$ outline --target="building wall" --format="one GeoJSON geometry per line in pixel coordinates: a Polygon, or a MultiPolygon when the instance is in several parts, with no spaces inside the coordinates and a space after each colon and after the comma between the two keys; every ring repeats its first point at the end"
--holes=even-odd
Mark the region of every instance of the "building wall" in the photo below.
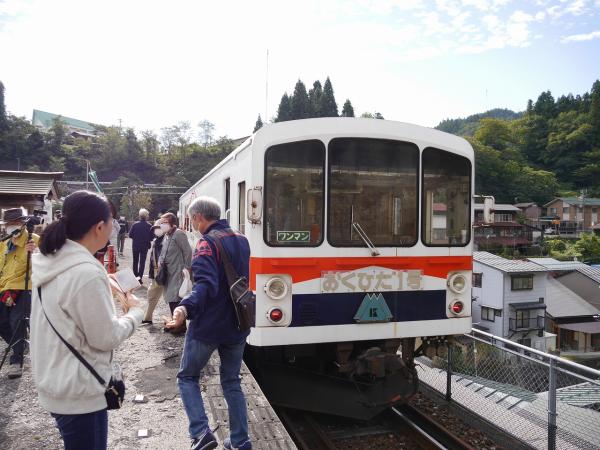
{"type": "MultiPolygon", "coordinates": [[[[538,302],[540,297],[545,298],[546,294],[546,272],[535,273],[533,277],[533,289],[529,290],[525,290],[511,291],[511,275],[517,274],[504,274],[503,287],[504,292],[505,314],[503,314],[504,337],[509,337],[512,333],[509,327],[509,318],[515,318],[516,314],[515,310],[509,306],[511,303],[532,302],[538,302]]],[[[544,310],[534,310],[530,312],[530,317],[539,315],[544,316],[544,310]]],[[[525,333],[516,333],[512,338],[516,340],[522,337],[525,333]]],[[[530,333],[532,341],[532,346],[534,339],[534,333],[530,333]]]]}
{"type": "Polygon", "coordinates": [[[498,270],[481,263],[474,261],[473,273],[482,273],[482,288],[473,287],[473,296],[478,297],[472,306],[472,318],[475,323],[479,322],[481,326],[488,328],[490,333],[499,336],[503,336],[503,331],[502,322],[504,314],[503,305],[503,291],[502,293],[503,279],[502,272],[498,270]],[[494,321],[481,320],[481,306],[493,307],[502,310],[502,317],[494,317],[494,321]]]}

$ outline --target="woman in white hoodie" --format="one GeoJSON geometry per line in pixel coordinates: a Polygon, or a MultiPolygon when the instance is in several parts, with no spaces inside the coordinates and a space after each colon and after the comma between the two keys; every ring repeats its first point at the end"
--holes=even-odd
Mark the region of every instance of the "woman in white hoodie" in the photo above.
{"type": "Polygon", "coordinates": [[[34,256],[32,269],[31,354],[33,372],[40,404],[56,419],[66,450],[77,449],[105,450],[107,445],[108,422],[105,388],[62,342],[56,332],[76,349],[104,380],[110,380],[112,371],[112,351],[131,335],[142,320],[143,312],[136,298],[129,293],[123,307],[129,312],[117,318],[106,270],[92,255],[107,244],[112,228],[112,218],[108,202],[97,194],[86,191],[77,191],[65,199],[60,220],[49,225],[42,235],[39,246],[41,254],[34,256]],[[38,294],[38,286],[41,292],[41,300],[38,294]]]}

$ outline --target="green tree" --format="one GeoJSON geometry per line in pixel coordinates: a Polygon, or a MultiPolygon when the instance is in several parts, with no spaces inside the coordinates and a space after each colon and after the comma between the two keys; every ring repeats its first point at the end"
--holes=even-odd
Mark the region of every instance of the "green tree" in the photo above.
{"type": "Polygon", "coordinates": [[[274,122],[281,122],[285,121],[292,120],[291,102],[290,98],[287,93],[284,93],[281,99],[278,109],[277,115],[274,122]]]}
{"type": "Polygon", "coordinates": [[[255,126],[253,130],[253,133],[257,132],[259,129],[263,127],[263,122],[262,122],[260,114],[259,114],[255,124],[255,126]]]}
{"type": "Polygon", "coordinates": [[[352,105],[349,99],[347,99],[344,104],[343,107],[341,115],[343,117],[355,117],[354,114],[354,110],[352,105]]]}
{"type": "Polygon", "coordinates": [[[334,91],[329,77],[327,77],[323,87],[323,94],[321,97],[321,106],[320,111],[321,117],[338,117],[338,109],[337,104],[335,100],[334,91]]]}
{"type": "Polygon", "coordinates": [[[600,80],[596,80],[593,85],[591,90],[590,101],[589,122],[592,127],[591,133],[592,133],[593,142],[592,142],[594,146],[600,148],[600,80]]]}
{"type": "Polygon", "coordinates": [[[310,112],[310,108],[308,96],[304,83],[300,80],[298,80],[295,87],[293,95],[291,99],[291,119],[294,120],[308,118],[310,112]]]}
{"type": "Polygon", "coordinates": [[[384,116],[380,113],[379,112],[375,112],[374,116],[372,117],[375,119],[377,119],[384,120],[384,116]]]}
{"type": "Polygon", "coordinates": [[[574,244],[575,248],[581,255],[584,260],[596,260],[600,259],[600,236],[592,233],[583,233],[578,241],[574,244]]]}
{"type": "Polygon", "coordinates": [[[374,117],[372,113],[368,112],[363,112],[360,117],[363,118],[369,118],[373,119],[374,117]]]}
{"type": "Polygon", "coordinates": [[[7,118],[6,116],[5,97],[5,93],[4,95],[5,89],[3,84],[0,80],[0,133],[1,133],[7,130],[8,126],[7,118]]]}
{"type": "Polygon", "coordinates": [[[555,117],[557,111],[554,99],[550,91],[544,91],[538,98],[533,107],[533,112],[547,119],[555,117]]]}
{"type": "Polygon", "coordinates": [[[323,117],[321,110],[322,106],[321,104],[323,95],[323,89],[319,80],[318,80],[313,83],[313,87],[309,90],[308,94],[310,110],[309,117],[323,117]]]}

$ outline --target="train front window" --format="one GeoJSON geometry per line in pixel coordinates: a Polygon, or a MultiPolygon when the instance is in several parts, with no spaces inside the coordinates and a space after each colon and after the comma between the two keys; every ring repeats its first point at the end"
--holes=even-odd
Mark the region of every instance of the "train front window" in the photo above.
{"type": "Polygon", "coordinates": [[[267,151],[265,157],[265,216],[264,239],[269,246],[303,246],[307,247],[320,245],[323,240],[325,146],[320,140],[310,140],[272,146],[267,151]]]}
{"type": "Polygon", "coordinates": [[[417,240],[417,191],[419,150],[415,144],[391,140],[360,138],[335,138],[329,143],[329,242],[334,246],[362,247],[366,245],[356,229],[356,224],[362,229],[375,246],[413,246],[417,240]]]}
{"type": "Polygon", "coordinates": [[[465,246],[470,242],[471,180],[471,163],[467,158],[445,151],[433,148],[426,148],[423,152],[422,158],[423,170],[423,221],[423,234],[422,238],[425,245],[436,246],[465,246]]]}

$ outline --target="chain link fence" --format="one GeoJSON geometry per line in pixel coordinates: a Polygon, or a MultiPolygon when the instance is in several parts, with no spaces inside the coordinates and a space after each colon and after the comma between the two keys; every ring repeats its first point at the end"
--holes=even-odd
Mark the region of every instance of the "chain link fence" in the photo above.
{"type": "Polygon", "coordinates": [[[432,358],[418,357],[420,381],[446,396],[447,400],[456,402],[531,447],[542,449],[600,449],[600,371],[560,358],[478,330],[473,329],[471,334],[461,336],[448,346],[447,355],[441,354],[432,358]]]}

